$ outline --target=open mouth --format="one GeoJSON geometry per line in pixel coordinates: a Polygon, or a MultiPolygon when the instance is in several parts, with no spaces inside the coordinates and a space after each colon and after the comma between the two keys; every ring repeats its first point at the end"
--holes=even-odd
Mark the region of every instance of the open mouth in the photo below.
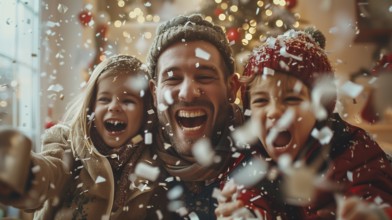
{"type": "Polygon", "coordinates": [[[291,142],[292,136],[290,132],[288,131],[280,131],[277,135],[274,141],[273,142],[273,146],[277,148],[281,148],[286,146],[291,142]]]}
{"type": "Polygon", "coordinates": [[[202,110],[179,110],[176,115],[176,119],[179,124],[183,129],[188,131],[192,131],[200,129],[207,119],[207,113],[202,110]]]}
{"type": "Polygon", "coordinates": [[[117,133],[123,131],[127,127],[127,123],[117,120],[108,120],[104,122],[105,129],[111,133],[117,133]]]}

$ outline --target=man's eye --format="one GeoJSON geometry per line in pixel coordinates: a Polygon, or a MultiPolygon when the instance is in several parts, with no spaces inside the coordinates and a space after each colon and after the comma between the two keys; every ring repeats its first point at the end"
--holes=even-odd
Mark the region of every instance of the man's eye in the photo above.
{"type": "Polygon", "coordinates": [[[182,79],[179,77],[172,76],[172,77],[167,78],[163,79],[163,83],[172,84],[174,84],[180,82],[182,79]]]}
{"type": "Polygon", "coordinates": [[[216,78],[216,77],[208,75],[202,75],[197,77],[198,81],[203,82],[201,83],[206,83],[214,81],[216,78]]]}

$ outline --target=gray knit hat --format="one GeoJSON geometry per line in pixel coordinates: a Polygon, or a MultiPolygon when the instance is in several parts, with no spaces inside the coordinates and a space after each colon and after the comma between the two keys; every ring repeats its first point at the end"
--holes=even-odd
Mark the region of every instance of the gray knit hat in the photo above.
{"type": "Polygon", "coordinates": [[[216,46],[222,57],[228,70],[230,75],[234,73],[234,60],[232,52],[225,34],[220,26],[215,25],[207,21],[199,14],[194,14],[187,16],[178,16],[160,25],[157,29],[155,38],[151,46],[147,59],[147,64],[152,78],[156,79],[156,69],[157,61],[162,52],[170,46],[178,42],[186,42],[200,40],[206,41],[216,46]]]}

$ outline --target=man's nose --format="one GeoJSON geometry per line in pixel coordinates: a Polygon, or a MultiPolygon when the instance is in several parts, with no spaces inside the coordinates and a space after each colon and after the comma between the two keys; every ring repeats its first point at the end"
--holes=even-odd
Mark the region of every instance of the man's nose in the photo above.
{"type": "Polygon", "coordinates": [[[192,79],[185,79],[180,86],[178,96],[180,101],[190,102],[199,97],[200,97],[201,93],[200,85],[195,81],[192,79]]]}

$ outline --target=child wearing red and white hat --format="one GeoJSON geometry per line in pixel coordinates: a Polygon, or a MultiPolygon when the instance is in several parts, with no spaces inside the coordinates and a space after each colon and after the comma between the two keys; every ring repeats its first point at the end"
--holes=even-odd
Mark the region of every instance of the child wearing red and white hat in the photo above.
{"type": "Polygon", "coordinates": [[[303,31],[291,30],[274,38],[270,38],[262,45],[254,50],[245,67],[243,75],[242,97],[245,113],[251,111],[247,122],[255,125],[250,133],[255,133],[259,142],[252,145],[253,155],[247,158],[244,153],[228,173],[228,179],[234,179],[234,184],[225,184],[216,213],[218,217],[232,216],[244,207],[248,210],[245,215],[266,219],[359,219],[385,219],[392,218],[392,167],[385,154],[378,145],[365,131],[342,120],[339,115],[333,112],[336,100],[336,89],[333,82],[329,81],[333,76],[333,71],[324,49],[325,39],[321,32],[311,29],[303,31]],[[250,186],[240,186],[234,175],[245,166],[254,167],[254,172],[249,173],[249,178],[265,175],[257,184],[250,186]],[[267,169],[255,168],[255,159],[265,161],[267,169]]]}

